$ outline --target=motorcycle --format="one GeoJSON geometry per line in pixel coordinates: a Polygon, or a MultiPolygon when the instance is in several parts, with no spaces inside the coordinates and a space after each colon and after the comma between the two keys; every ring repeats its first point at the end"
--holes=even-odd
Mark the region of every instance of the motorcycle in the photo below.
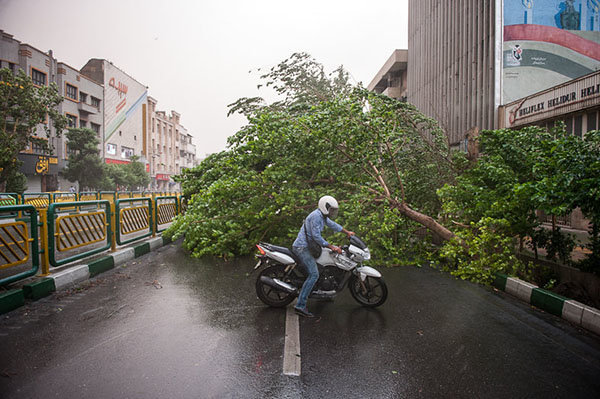
{"type": "MultiPolygon", "coordinates": [[[[320,256],[316,261],[319,272],[319,278],[308,298],[323,299],[332,299],[348,285],[352,297],[360,304],[367,307],[376,307],[381,305],[386,301],[388,292],[387,287],[380,272],[373,268],[361,264],[370,259],[370,253],[366,244],[354,234],[349,239],[349,244],[343,246],[341,254],[324,247],[320,256]]],[[[285,307],[298,296],[304,281],[307,275],[304,266],[296,267],[301,264],[299,259],[290,249],[261,241],[257,246],[259,252],[257,256],[259,260],[253,270],[262,268],[256,280],[256,293],[262,302],[273,307],[285,307]]]]}

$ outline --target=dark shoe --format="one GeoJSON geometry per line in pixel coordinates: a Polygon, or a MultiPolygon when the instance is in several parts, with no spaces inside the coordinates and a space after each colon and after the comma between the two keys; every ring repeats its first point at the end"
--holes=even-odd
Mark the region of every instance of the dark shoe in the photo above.
{"type": "Polygon", "coordinates": [[[315,316],[306,309],[307,308],[303,309],[295,307],[294,306],[295,313],[296,313],[301,316],[309,318],[311,318],[315,316]]]}

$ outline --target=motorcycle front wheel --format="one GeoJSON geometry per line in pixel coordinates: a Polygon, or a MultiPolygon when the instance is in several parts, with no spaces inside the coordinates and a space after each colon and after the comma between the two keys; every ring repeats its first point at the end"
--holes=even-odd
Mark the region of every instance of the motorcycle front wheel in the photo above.
{"type": "Polygon", "coordinates": [[[284,292],[266,284],[261,281],[261,276],[265,276],[285,282],[291,283],[290,279],[286,278],[285,267],[286,266],[278,264],[278,265],[271,266],[264,269],[258,275],[255,286],[257,295],[262,302],[272,307],[285,307],[295,299],[295,294],[284,292]]]}
{"type": "Polygon", "coordinates": [[[363,282],[358,276],[352,276],[352,277],[349,283],[349,287],[352,297],[363,306],[370,307],[376,307],[381,305],[386,301],[388,293],[387,287],[383,279],[384,278],[378,278],[367,276],[363,282]]]}

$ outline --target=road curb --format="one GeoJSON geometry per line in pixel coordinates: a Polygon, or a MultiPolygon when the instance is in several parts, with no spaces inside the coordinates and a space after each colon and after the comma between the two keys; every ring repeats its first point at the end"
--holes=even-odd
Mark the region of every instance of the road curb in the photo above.
{"type": "Polygon", "coordinates": [[[34,281],[24,284],[21,288],[11,289],[4,292],[0,292],[0,315],[12,311],[25,304],[25,299],[34,300],[40,299],[49,295],[53,292],[68,288],[87,280],[92,277],[112,269],[116,266],[143,255],[172,242],[165,237],[156,237],[142,241],[131,246],[90,261],[86,264],[75,265],[56,273],[47,276],[34,278],[34,281]]]}
{"type": "Polygon", "coordinates": [[[547,312],[562,318],[581,327],[600,335],[600,311],[594,308],[546,290],[540,288],[535,285],[519,279],[500,273],[496,273],[493,286],[514,296],[530,304],[547,312]]]}

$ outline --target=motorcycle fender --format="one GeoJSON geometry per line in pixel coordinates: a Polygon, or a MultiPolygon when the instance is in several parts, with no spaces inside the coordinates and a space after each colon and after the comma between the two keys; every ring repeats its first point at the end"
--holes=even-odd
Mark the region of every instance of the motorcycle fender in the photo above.
{"type": "Polygon", "coordinates": [[[377,270],[371,267],[367,266],[363,266],[356,269],[356,270],[359,274],[362,281],[364,281],[365,280],[367,276],[372,277],[378,278],[382,277],[381,273],[377,271],[377,270]]]}

